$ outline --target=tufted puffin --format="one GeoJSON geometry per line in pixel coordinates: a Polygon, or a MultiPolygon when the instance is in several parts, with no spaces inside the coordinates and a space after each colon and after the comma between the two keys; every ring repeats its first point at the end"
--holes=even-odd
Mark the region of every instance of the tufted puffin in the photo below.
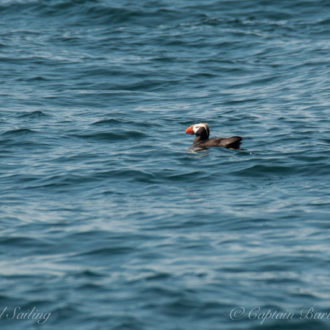
{"type": "Polygon", "coordinates": [[[242,138],[239,136],[235,136],[228,138],[215,138],[209,139],[210,129],[206,123],[196,124],[191,126],[186,129],[185,133],[191,135],[196,135],[196,138],[194,139],[193,146],[205,149],[211,147],[223,147],[225,148],[239,150],[242,138]]]}

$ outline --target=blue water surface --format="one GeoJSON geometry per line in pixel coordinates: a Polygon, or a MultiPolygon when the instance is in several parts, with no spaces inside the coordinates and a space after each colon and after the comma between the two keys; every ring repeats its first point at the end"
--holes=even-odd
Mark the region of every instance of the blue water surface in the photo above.
{"type": "Polygon", "coordinates": [[[329,117],[330,95],[330,2],[306,0],[205,1],[61,0],[1,0],[0,5],[0,200],[1,205],[0,266],[0,329],[112,329],[117,330],[152,329],[215,329],[330,329],[329,235],[330,231],[330,132],[329,117]],[[228,137],[236,134],[243,137],[242,151],[215,148],[195,153],[189,151],[193,137],[184,135],[186,127],[199,122],[208,122],[212,136],[228,137]]]}

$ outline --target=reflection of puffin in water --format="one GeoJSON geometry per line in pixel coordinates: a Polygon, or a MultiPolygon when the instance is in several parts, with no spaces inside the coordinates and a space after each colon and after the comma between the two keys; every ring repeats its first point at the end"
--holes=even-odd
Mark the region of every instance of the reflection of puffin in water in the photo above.
{"type": "Polygon", "coordinates": [[[204,148],[215,147],[222,147],[226,148],[239,150],[242,138],[238,136],[234,136],[229,138],[215,138],[209,139],[210,130],[206,123],[196,124],[191,126],[186,129],[186,134],[193,135],[197,135],[193,143],[194,147],[204,148]]]}

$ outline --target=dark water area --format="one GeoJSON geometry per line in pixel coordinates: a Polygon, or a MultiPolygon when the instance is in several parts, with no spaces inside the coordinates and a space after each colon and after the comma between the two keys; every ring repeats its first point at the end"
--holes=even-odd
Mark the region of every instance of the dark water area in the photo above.
{"type": "Polygon", "coordinates": [[[330,329],[329,235],[330,231],[330,132],[329,117],[330,95],[330,1],[220,1],[210,0],[146,1],[57,1],[34,1],[2,0],[0,4],[0,248],[1,252],[0,329],[222,329],[330,329]],[[184,134],[187,127],[198,122],[208,122],[212,136],[243,136],[242,151],[215,148],[193,153],[189,151],[193,138],[184,134]]]}

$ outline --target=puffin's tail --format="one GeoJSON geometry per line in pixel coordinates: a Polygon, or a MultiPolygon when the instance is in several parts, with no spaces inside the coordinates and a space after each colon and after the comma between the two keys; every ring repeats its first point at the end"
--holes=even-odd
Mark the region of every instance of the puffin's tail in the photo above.
{"type": "Polygon", "coordinates": [[[242,140],[242,137],[238,136],[234,136],[232,137],[223,139],[223,141],[221,141],[223,144],[225,148],[236,149],[240,149],[240,145],[242,140]]]}

